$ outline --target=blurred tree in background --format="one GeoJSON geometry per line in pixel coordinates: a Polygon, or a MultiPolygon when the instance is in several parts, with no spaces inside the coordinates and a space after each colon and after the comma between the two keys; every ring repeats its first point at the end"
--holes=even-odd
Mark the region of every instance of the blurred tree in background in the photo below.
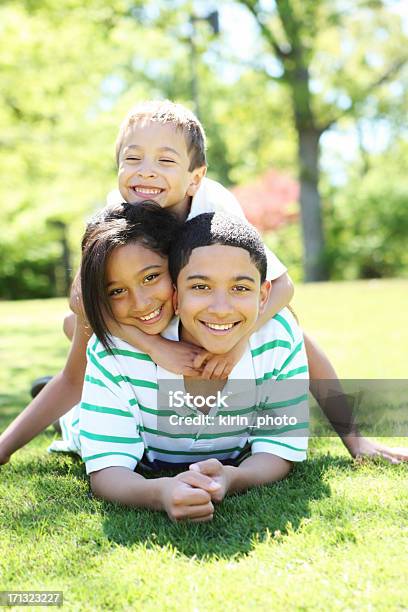
{"type": "MultiPolygon", "coordinates": [[[[408,264],[403,245],[407,224],[407,142],[404,121],[406,113],[406,70],[402,70],[407,46],[401,17],[392,10],[392,2],[305,1],[247,2],[219,2],[221,33],[216,37],[206,23],[197,23],[195,39],[201,116],[209,140],[209,174],[227,185],[246,182],[273,166],[310,179],[320,188],[326,245],[322,267],[334,278],[394,275],[406,272],[408,264]],[[320,175],[299,162],[299,124],[311,118],[318,144],[323,131],[361,127],[363,132],[382,121],[386,123],[387,146],[374,153],[362,143],[351,162],[341,161],[343,181],[335,181],[328,170],[320,175]],[[223,24],[230,12],[245,4],[247,20],[257,21],[260,34],[244,60],[230,43],[223,24]],[[297,115],[295,102],[304,95],[305,114],[297,115]],[[299,70],[308,77],[298,80],[304,94],[295,95],[299,70]]],[[[0,295],[4,298],[40,297],[64,294],[66,281],[62,256],[65,236],[74,254],[71,264],[76,267],[84,219],[105,202],[106,192],[115,187],[114,142],[119,123],[129,107],[143,98],[168,97],[192,107],[190,50],[191,14],[208,13],[208,3],[179,0],[146,1],[114,0],[9,0],[0,4],[0,129],[1,204],[0,247],[0,295]]],[[[294,266],[295,276],[301,277],[302,254],[299,227],[289,226],[270,238],[284,262],[294,266]]]]}
{"type": "Polygon", "coordinates": [[[387,151],[381,154],[365,156],[358,166],[351,168],[348,180],[344,188],[327,196],[327,226],[328,242],[326,254],[333,279],[376,278],[404,275],[408,269],[408,252],[406,248],[408,233],[408,143],[397,139],[387,151]]]}
{"type": "Polygon", "coordinates": [[[367,104],[379,108],[380,100],[387,99],[393,90],[387,92],[385,85],[393,82],[407,62],[406,40],[399,19],[389,13],[386,2],[379,0],[277,0],[273,3],[251,0],[240,0],[254,17],[267,47],[267,55],[273,54],[276,63],[270,75],[271,79],[287,87],[290,93],[293,121],[297,132],[301,215],[303,234],[305,280],[322,280],[327,278],[327,261],[324,257],[325,247],[319,186],[319,143],[321,136],[345,115],[357,117],[365,114],[367,104]]]}

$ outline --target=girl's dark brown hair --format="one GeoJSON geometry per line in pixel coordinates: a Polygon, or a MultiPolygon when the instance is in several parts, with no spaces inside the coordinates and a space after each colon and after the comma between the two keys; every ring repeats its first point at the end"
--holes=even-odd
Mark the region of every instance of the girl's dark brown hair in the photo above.
{"type": "Polygon", "coordinates": [[[167,258],[171,242],[178,233],[181,224],[173,214],[151,201],[145,201],[139,204],[130,204],[124,203],[114,207],[106,208],[92,218],[88,224],[82,240],[81,285],[83,304],[87,319],[95,334],[108,352],[112,352],[111,343],[107,322],[107,315],[113,317],[112,311],[106,289],[106,266],[108,258],[115,248],[129,244],[138,243],[167,258]]]}

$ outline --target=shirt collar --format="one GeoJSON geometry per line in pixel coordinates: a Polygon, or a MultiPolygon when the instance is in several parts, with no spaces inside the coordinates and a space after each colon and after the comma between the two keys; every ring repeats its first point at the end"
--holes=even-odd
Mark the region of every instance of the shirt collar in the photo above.
{"type": "Polygon", "coordinates": [[[207,212],[206,193],[206,185],[208,180],[205,176],[201,182],[198,189],[192,198],[191,202],[190,211],[186,220],[186,222],[204,212],[207,212]]]}

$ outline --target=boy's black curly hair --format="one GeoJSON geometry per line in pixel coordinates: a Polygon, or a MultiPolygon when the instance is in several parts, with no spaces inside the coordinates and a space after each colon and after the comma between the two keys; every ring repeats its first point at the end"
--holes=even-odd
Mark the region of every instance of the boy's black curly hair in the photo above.
{"type": "MultiPolygon", "coordinates": [[[[214,245],[222,245],[243,248],[248,252],[252,261],[260,272],[261,284],[266,279],[267,261],[265,250],[261,237],[255,228],[241,218],[221,213],[202,213],[189,221],[182,227],[171,246],[169,254],[169,270],[174,284],[177,284],[177,279],[182,268],[186,266],[193,250],[199,247],[214,245]]],[[[214,266],[222,265],[222,262],[214,262],[214,266]]]]}

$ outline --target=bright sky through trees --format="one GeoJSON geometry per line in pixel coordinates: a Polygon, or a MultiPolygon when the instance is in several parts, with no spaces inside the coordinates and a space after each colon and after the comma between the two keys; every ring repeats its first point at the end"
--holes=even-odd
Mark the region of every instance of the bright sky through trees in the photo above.
{"type": "MultiPolygon", "coordinates": [[[[388,122],[384,120],[374,120],[364,119],[359,122],[358,128],[354,125],[336,125],[330,130],[323,134],[321,141],[322,153],[321,163],[323,171],[329,175],[331,181],[340,186],[347,180],[346,169],[348,164],[358,158],[360,142],[368,153],[380,153],[385,151],[390,141],[390,131],[388,122]]],[[[227,66],[217,68],[223,70],[223,77],[227,80],[233,81],[238,78],[244,66],[248,65],[248,60],[256,55],[256,50],[259,46],[259,37],[255,23],[244,7],[234,2],[226,3],[217,6],[210,2],[199,0],[194,3],[197,15],[204,15],[218,8],[220,16],[220,26],[224,35],[223,39],[230,51],[224,55],[231,56],[231,63],[227,66]]],[[[388,4],[391,10],[402,17],[404,21],[404,29],[408,34],[408,2],[401,0],[390,0],[388,4]]],[[[267,66],[269,72],[275,76],[280,76],[281,72],[277,61],[272,57],[267,66]]],[[[396,87],[402,85],[397,83],[396,87]]]]}

